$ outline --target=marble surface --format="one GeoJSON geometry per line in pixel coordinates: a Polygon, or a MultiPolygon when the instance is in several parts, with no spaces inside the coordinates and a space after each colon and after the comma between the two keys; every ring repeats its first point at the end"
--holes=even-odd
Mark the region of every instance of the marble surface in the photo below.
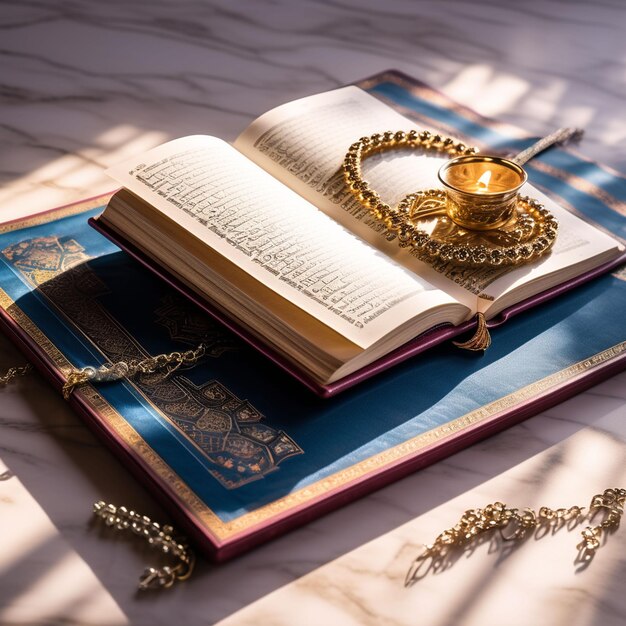
{"type": "MultiPolygon", "coordinates": [[[[609,486],[626,486],[626,373],[622,373],[577,397],[220,567],[201,561],[191,581],[157,595],[136,595],[134,583],[151,555],[131,541],[110,536],[91,523],[90,506],[98,498],[127,503],[161,520],[167,516],[37,374],[0,390],[0,624],[429,624],[488,624],[613,625],[626,621],[626,527],[613,534],[586,569],[575,563],[578,530],[530,540],[517,550],[490,550],[486,544],[442,573],[430,574],[407,590],[403,577],[421,545],[455,522],[463,511],[499,499],[516,506],[585,504],[592,494],[609,486]]],[[[200,132],[233,139],[254,117],[276,104],[344,84],[392,67],[417,77],[482,112],[542,135],[560,125],[582,125],[588,134],[579,151],[626,172],[626,124],[622,106],[626,92],[626,9],[620,2],[447,2],[371,1],[120,2],[6,0],[0,4],[0,138],[0,221],[111,189],[102,169],[126,156],[176,136],[200,132]]],[[[0,370],[23,358],[0,336],[0,370]]]]}

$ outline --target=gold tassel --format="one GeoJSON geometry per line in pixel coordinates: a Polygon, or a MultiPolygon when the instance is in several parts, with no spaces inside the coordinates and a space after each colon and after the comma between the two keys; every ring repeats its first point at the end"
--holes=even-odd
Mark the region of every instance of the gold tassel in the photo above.
{"type": "Polygon", "coordinates": [[[454,345],[462,349],[473,351],[485,351],[491,344],[491,337],[489,332],[484,314],[479,312],[477,315],[477,328],[473,336],[468,340],[464,342],[453,342],[454,345]]]}

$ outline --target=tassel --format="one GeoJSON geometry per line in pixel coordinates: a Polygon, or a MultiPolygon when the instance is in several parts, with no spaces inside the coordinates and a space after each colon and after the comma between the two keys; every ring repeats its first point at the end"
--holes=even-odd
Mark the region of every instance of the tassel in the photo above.
{"type": "Polygon", "coordinates": [[[462,349],[473,351],[485,351],[491,344],[491,337],[489,332],[484,314],[479,312],[477,315],[477,328],[473,336],[468,340],[464,342],[453,342],[454,345],[462,349]]]}

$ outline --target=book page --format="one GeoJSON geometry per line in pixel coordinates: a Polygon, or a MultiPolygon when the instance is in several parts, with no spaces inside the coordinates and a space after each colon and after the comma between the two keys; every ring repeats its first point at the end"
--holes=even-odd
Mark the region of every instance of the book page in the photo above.
{"type": "MultiPolygon", "coordinates": [[[[237,149],[348,229],[417,275],[421,276],[465,305],[475,309],[476,296],[457,284],[455,277],[449,278],[414,257],[409,250],[400,248],[393,235],[345,188],[341,166],[349,146],[360,137],[387,130],[410,130],[416,124],[356,86],[349,86],[282,105],[260,116],[233,143],[237,149]]],[[[385,201],[393,205],[409,193],[425,188],[438,186],[437,172],[446,159],[427,152],[416,153],[398,150],[370,156],[363,164],[364,175],[385,201]]]]}
{"type": "MultiPolygon", "coordinates": [[[[570,214],[527,184],[521,193],[540,198],[555,215],[562,225],[552,254],[531,264],[516,268],[465,268],[440,261],[427,264],[416,259],[412,250],[398,247],[395,234],[391,233],[356,200],[344,185],[341,164],[350,145],[361,137],[386,131],[409,130],[416,124],[357,87],[351,86],[299,100],[279,107],[263,115],[252,123],[234,143],[238,149],[333,218],[401,264],[475,310],[487,311],[495,299],[538,277],[545,276],[582,258],[589,257],[616,246],[616,242],[570,214]]],[[[395,150],[370,157],[363,162],[363,174],[384,201],[393,206],[406,195],[421,189],[436,187],[442,188],[436,173],[446,159],[423,152],[395,150]]]]}
{"type": "Polygon", "coordinates": [[[553,273],[562,272],[563,268],[572,267],[591,257],[603,255],[609,251],[624,248],[616,240],[563,208],[537,189],[528,184],[522,188],[521,193],[533,197],[544,205],[555,217],[559,224],[558,234],[550,253],[536,262],[524,265],[513,271],[491,269],[481,277],[477,275],[472,287],[481,294],[481,299],[494,301],[492,305],[485,306],[483,310],[491,317],[513,302],[509,296],[516,290],[540,278],[553,273]]]}
{"type": "Polygon", "coordinates": [[[186,230],[276,292],[359,346],[365,348],[419,313],[453,300],[422,279],[387,259],[377,250],[366,244],[257,166],[223,141],[211,137],[195,136],[170,142],[108,170],[108,174],[186,230]]]}

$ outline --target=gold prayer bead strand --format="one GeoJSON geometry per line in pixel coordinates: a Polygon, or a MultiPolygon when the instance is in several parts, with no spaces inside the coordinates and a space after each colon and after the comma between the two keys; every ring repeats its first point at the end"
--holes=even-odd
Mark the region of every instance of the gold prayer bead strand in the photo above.
{"type": "Polygon", "coordinates": [[[420,212],[419,217],[425,218],[445,212],[446,192],[438,189],[423,190],[406,196],[396,207],[390,207],[362,176],[362,161],[373,154],[391,149],[407,148],[433,150],[453,157],[476,154],[479,148],[467,146],[450,138],[424,131],[388,131],[361,138],[350,146],[343,162],[344,182],[352,194],[391,232],[396,233],[400,247],[411,247],[415,249],[419,258],[426,261],[441,260],[459,265],[474,266],[508,266],[527,262],[541,256],[550,250],[557,236],[558,222],[542,205],[532,198],[518,196],[518,202],[525,210],[527,215],[520,220],[519,230],[521,234],[538,230],[532,240],[509,246],[464,245],[437,241],[412,221],[410,208],[418,201],[433,201],[440,206],[425,212],[420,212]]]}
{"type": "MultiPolygon", "coordinates": [[[[488,248],[484,245],[469,245],[457,243],[453,244],[435,240],[427,233],[410,222],[406,225],[399,225],[398,230],[399,246],[404,247],[414,247],[418,257],[426,261],[441,260],[445,262],[452,262],[458,265],[505,267],[538,258],[548,252],[556,240],[558,224],[550,212],[545,209],[539,202],[527,196],[518,196],[518,203],[525,211],[527,215],[520,228],[528,229],[532,219],[532,228],[537,232],[533,240],[509,246],[500,246],[488,248]]],[[[405,216],[415,202],[424,198],[437,200],[443,204],[445,200],[445,190],[430,189],[410,194],[402,199],[398,206],[398,212],[405,216]]]]}
{"type": "Polygon", "coordinates": [[[614,488],[604,490],[603,494],[599,494],[593,497],[590,506],[591,519],[598,512],[604,509],[608,511],[606,518],[599,524],[594,527],[587,526],[582,532],[583,541],[578,545],[583,549],[593,552],[600,547],[601,538],[603,533],[613,531],[619,527],[624,510],[626,498],[626,489],[614,488]]]}
{"type": "Polygon", "coordinates": [[[141,361],[132,361],[128,363],[129,371],[127,375],[131,376],[137,373],[150,374],[167,365],[174,364],[176,369],[183,365],[190,365],[194,364],[205,355],[206,347],[204,344],[200,344],[195,350],[190,350],[183,352],[176,351],[168,354],[163,354],[148,358],[141,361]]]}
{"type": "Polygon", "coordinates": [[[398,148],[421,148],[442,152],[452,157],[475,154],[479,148],[465,146],[462,142],[457,142],[450,138],[424,131],[412,130],[408,132],[403,131],[378,133],[360,139],[351,145],[345,158],[343,165],[344,179],[348,187],[361,203],[368,207],[377,219],[384,220],[390,215],[391,207],[382,201],[378,193],[372,189],[367,181],[363,177],[361,167],[361,161],[375,153],[398,148]]]}

